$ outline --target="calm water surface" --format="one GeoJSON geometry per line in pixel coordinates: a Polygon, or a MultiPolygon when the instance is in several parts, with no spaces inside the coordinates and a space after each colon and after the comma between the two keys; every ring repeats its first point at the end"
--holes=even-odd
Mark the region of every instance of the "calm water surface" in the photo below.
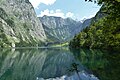
{"type": "Polygon", "coordinates": [[[70,50],[67,48],[46,48],[42,49],[14,49],[16,50],[10,49],[0,49],[0,80],[120,80],[120,54],[116,53],[109,53],[105,51],[95,50],[82,49],[76,50],[70,50]]]}

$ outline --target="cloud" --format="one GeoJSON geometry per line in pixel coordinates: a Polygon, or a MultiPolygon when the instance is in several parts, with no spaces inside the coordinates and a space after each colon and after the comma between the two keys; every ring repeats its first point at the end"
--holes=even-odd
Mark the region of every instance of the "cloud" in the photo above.
{"type": "Polygon", "coordinates": [[[34,8],[36,8],[42,3],[47,5],[51,5],[55,3],[56,0],[29,0],[32,4],[34,8]]]}
{"type": "Polygon", "coordinates": [[[60,9],[54,10],[56,11],[45,9],[47,10],[41,11],[40,15],[37,16],[41,17],[45,15],[50,16],[55,16],[64,18],[64,14],[60,9]]]}
{"type": "Polygon", "coordinates": [[[53,16],[65,18],[70,17],[70,18],[74,18],[74,13],[70,12],[65,13],[63,12],[59,9],[54,10],[50,10],[46,9],[46,10],[40,12],[40,16],[39,14],[38,17],[41,17],[45,15],[49,16],[53,16]]]}
{"type": "Polygon", "coordinates": [[[67,14],[66,12],[66,17],[72,17],[70,18],[74,17],[74,14],[72,12],[68,12],[67,14]]]}

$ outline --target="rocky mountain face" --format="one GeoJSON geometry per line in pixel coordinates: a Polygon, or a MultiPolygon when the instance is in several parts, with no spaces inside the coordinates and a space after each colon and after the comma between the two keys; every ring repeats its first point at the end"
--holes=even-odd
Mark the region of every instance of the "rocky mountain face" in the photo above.
{"type": "Polygon", "coordinates": [[[60,17],[48,16],[42,16],[44,17],[39,17],[39,18],[43,25],[43,27],[47,36],[49,40],[50,43],[50,41],[57,42],[62,42],[69,41],[71,39],[83,29],[84,26],[85,28],[88,24],[89,26],[90,20],[87,21],[87,19],[85,23],[83,22],[82,24],[80,21],[76,21],[70,18],[68,18],[64,19],[60,17]]]}
{"type": "Polygon", "coordinates": [[[90,26],[91,23],[93,18],[88,19],[84,20],[84,21],[81,26],[81,30],[85,29],[85,28],[90,26]]]}
{"type": "Polygon", "coordinates": [[[29,1],[30,0],[0,0],[0,47],[15,47],[15,45],[18,46],[34,46],[36,44],[40,44],[46,40],[46,36],[44,30],[40,21],[37,17],[36,15],[33,7],[29,1]]]}

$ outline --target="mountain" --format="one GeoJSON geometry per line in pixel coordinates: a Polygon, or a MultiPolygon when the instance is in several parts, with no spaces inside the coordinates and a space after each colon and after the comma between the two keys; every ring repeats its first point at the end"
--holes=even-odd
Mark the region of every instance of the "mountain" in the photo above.
{"type": "Polygon", "coordinates": [[[71,40],[69,45],[71,49],[72,48],[81,48],[79,47],[91,48],[104,49],[108,50],[112,52],[112,51],[116,51],[120,52],[120,25],[120,9],[119,11],[120,6],[117,6],[115,4],[120,5],[120,3],[116,1],[114,4],[110,2],[109,4],[104,4],[93,19],[92,19],[90,27],[85,29],[76,36],[75,36],[73,40],[71,40]],[[114,7],[115,5],[116,7],[114,7]],[[110,9],[112,10],[109,10],[110,9]]]}
{"type": "Polygon", "coordinates": [[[32,5],[29,1],[30,0],[0,0],[0,47],[15,47],[40,46],[47,40],[47,42],[58,42],[56,43],[62,42],[66,42],[73,38],[75,35],[79,33],[82,29],[88,25],[89,21],[85,20],[86,22],[81,23],[83,22],[72,20],[74,19],[68,18],[64,19],[60,17],[46,16],[41,17],[38,19],[35,13],[34,9],[32,5]],[[83,24],[85,25],[82,25],[83,24]]]}
{"type": "Polygon", "coordinates": [[[37,17],[36,15],[33,7],[29,1],[30,0],[0,0],[0,47],[7,47],[24,46],[34,46],[35,44],[39,44],[39,45],[46,40],[46,36],[43,28],[41,23],[37,17]]]}
{"type": "Polygon", "coordinates": [[[80,30],[82,30],[90,26],[91,22],[93,18],[88,19],[84,20],[81,27],[82,29],[80,30]]]}
{"type": "Polygon", "coordinates": [[[48,39],[49,39],[48,42],[65,42],[70,40],[71,39],[83,29],[84,26],[85,28],[85,26],[90,24],[87,24],[91,22],[86,20],[84,21],[86,21],[83,26],[82,23],[80,21],[76,21],[70,18],[66,18],[64,19],[60,17],[50,16],[46,16],[46,15],[42,17],[39,17],[40,21],[42,22],[43,26],[44,29],[48,39]]]}
{"type": "MultiPolygon", "coordinates": [[[[96,41],[96,42],[100,40],[99,38],[94,38],[96,37],[102,36],[100,35],[102,34],[101,31],[99,31],[100,28],[102,24],[100,24],[100,20],[101,21],[103,17],[104,19],[106,15],[107,14],[103,13],[105,6],[104,4],[99,11],[98,11],[94,17],[90,19],[84,20],[83,25],[84,26],[85,25],[87,26],[85,27],[84,28],[80,33],[75,36],[74,37],[70,42],[69,45],[70,48],[78,48],[82,47],[89,48],[93,48],[90,46],[93,46],[92,42],[93,43],[96,41]],[[98,36],[94,36],[98,34],[99,34],[98,36]],[[94,39],[96,40],[94,42],[93,38],[94,39]],[[97,30],[98,29],[99,32],[98,33],[97,30]],[[86,25],[87,24],[88,24],[90,25],[86,25]],[[96,27],[98,26],[99,28],[96,27]]],[[[97,46],[98,43],[95,44],[97,45],[95,48],[100,46],[102,44],[98,45],[97,46]]]]}

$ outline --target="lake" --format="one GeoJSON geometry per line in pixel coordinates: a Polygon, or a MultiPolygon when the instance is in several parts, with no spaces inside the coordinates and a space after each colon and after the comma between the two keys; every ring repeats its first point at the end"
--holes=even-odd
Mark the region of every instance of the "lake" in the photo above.
{"type": "Polygon", "coordinates": [[[70,50],[66,47],[63,47],[59,48],[32,48],[14,49],[0,49],[0,80],[120,80],[120,54],[114,52],[112,53],[108,53],[107,51],[95,50],[84,49],[74,50],[70,50]]]}

